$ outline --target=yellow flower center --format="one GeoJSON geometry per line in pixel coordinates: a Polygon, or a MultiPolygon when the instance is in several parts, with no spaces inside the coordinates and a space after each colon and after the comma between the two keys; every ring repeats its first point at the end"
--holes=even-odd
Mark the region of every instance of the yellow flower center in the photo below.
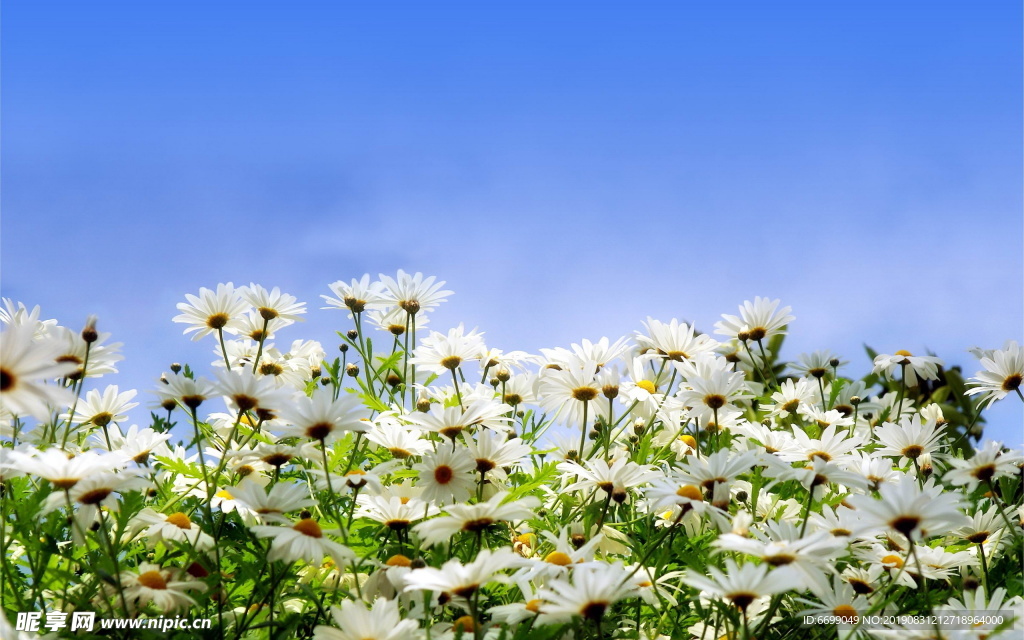
{"type": "Polygon", "coordinates": [[[571,557],[567,554],[559,551],[555,551],[548,554],[544,559],[545,562],[561,566],[566,566],[572,563],[571,557]]]}
{"type": "Polygon", "coordinates": [[[322,538],[323,534],[321,529],[317,522],[312,519],[309,518],[301,520],[292,527],[295,530],[307,536],[315,538],[322,538]]]}
{"type": "Polygon", "coordinates": [[[538,613],[543,600],[538,599],[532,599],[526,603],[525,608],[527,610],[536,613],[538,613]]]}
{"type": "Polygon", "coordinates": [[[412,563],[410,559],[402,554],[397,554],[392,556],[384,563],[388,566],[410,567],[412,563]]]}
{"type": "Polygon", "coordinates": [[[855,620],[858,614],[858,612],[850,605],[843,604],[834,608],[833,614],[845,622],[851,622],[855,620]]]}
{"type": "Polygon", "coordinates": [[[649,380],[645,379],[637,382],[637,387],[638,387],[652,394],[656,392],[657,389],[655,384],[649,380]]]}
{"type": "Polygon", "coordinates": [[[703,501],[703,493],[699,487],[692,485],[683,485],[675,492],[678,496],[686,498],[693,501],[703,501]]]}
{"type": "Polygon", "coordinates": [[[187,515],[182,512],[176,512],[166,517],[166,522],[176,526],[181,529],[186,530],[191,529],[192,524],[187,515]]]}
{"type": "Polygon", "coordinates": [[[881,559],[881,563],[885,565],[894,565],[890,568],[901,568],[904,563],[902,559],[898,556],[892,554],[885,556],[881,559]]]}
{"type": "Polygon", "coordinates": [[[139,575],[137,579],[138,583],[148,588],[153,589],[165,590],[168,587],[166,581],[163,575],[158,571],[149,571],[139,575]]]}
{"type": "Polygon", "coordinates": [[[466,632],[471,633],[475,631],[475,622],[473,618],[467,615],[459,618],[454,621],[452,627],[452,631],[457,634],[461,631],[464,635],[466,632]]]}

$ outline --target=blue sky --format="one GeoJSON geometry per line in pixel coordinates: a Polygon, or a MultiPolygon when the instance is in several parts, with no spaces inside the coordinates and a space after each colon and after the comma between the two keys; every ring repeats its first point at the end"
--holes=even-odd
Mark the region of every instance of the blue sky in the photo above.
{"type": "MultiPolygon", "coordinates": [[[[462,321],[482,328],[493,346],[531,350],[636,330],[647,316],[688,319],[705,328],[755,294],[782,298],[797,315],[784,355],[828,347],[852,361],[851,372],[868,368],[863,341],[884,352],[931,350],[974,373],[969,346],[995,347],[1022,336],[1022,165],[1021,8],[1018,2],[536,3],[65,3],[7,1],[2,23],[2,292],[74,327],[93,312],[124,346],[119,385],[147,389],[170,361],[208,362],[212,343],[191,343],[170,320],[184,294],[225,281],[279,286],[311,304],[310,321],[282,333],[280,339],[315,338],[330,346],[343,314],[317,309],[328,282],[403,268],[439,275],[457,293],[433,320],[436,329],[462,321]]],[[[991,411],[991,434],[1020,443],[1022,405],[1010,398],[991,411]]]]}

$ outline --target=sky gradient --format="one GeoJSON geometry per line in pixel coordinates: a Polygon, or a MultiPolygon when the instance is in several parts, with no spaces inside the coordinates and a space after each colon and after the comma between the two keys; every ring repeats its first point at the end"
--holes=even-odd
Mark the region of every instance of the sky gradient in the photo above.
{"type": "MultiPolygon", "coordinates": [[[[278,286],[310,304],[309,321],[282,331],[279,342],[313,337],[333,349],[333,330],[348,328],[343,313],[318,310],[328,282],[401,269],[437,275],[457,293],[432,319],[436,330],[461,322],[481,328],[493,347],[530,350],[633,332],[646,317],[687,319],[708,332],[720,314],[757,295],[783,298],[797,318],[782,356],[828,347],[851,361],[848,374],[868,371],[863,342],[882,352],[931,350],[971,375],[978,367],[965,349],[1023,338],[1021,4],[1017,2],[599,3],[60,3],[5,1],[2,28],[2,290],[75,328],[92,312],[124,347],[120,374],[103,381],[146,390],[172,360],[207,366],[214,343],[192,343],[171,320],[185,295],[227,281],[278,286]]],[[[991,435],[1023,443],[1021,402],[1008,397],[989,414],[991,435]]]]}

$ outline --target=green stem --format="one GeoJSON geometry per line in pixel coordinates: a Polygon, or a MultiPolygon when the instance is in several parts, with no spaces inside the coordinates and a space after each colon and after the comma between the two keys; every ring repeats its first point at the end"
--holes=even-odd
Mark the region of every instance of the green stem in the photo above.
{"type": "Polygon", "coordinates": [[[260,339],[257,352],[253,364],[252,373],[255,374],[257,370],[267,336],[267,331],[269,323],[269,318],[264,318],[263,328],[260,335],[260,339]]]}
{"type": "Polygon", "coordinates": [[[578,453],[578,459],[582,462],[584,459],[584,455],[587,432],[588,410],[588,400],[583,400],[582,424],[581,429],[581,438],[578,453]]]}
{"type": "Polygon", "coordinates": [[[225,365],[228,370],[231,370],[231,367],[227,352],[222,328],[218,328],[218,337],[222,352],[222,355],[224,359],[225,365]]]}
{"type": "Polygon", "coordinates": [[[906,365],[901,363],[901,385],[897,400],[897,415],[896,424],[899,424],[902,413],[903,403],[906,387],[906,378],[905,373],[906,365]]]}

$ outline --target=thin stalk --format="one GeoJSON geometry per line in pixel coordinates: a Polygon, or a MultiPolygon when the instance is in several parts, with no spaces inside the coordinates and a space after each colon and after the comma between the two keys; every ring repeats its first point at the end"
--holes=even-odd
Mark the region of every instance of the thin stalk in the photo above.
{"type": "Polygon", "coordinates": [[[256,356],[255,356],[253,364],[252,373],[255,374],[257,370],[267,336],[267,331],[269,323],[269,318],[264,318],[263,328],[260,335],[260,339],[256,356]]]}
{"type": "Polygon", "coordinates": [[[906,377],[905,373],[906,365],[901,363],[901,382],[900,389],[897,400],[897,416],[896,423],[899,424],[902,413],[903,405],[903,400],[906,388],[906,377]]]}
{"type": "Polygon", "coordinates": [[[767,357],[766,351],[763,345],[763,341],[759,338],[757,341],[762,357],[764,361],[764,364],[771,376],[774,387],[778,388],[779,384],[776,377],[773,369],[767,357]]]}
{"type": "Polygon", "coordinates": [[[222,328],[218,328],[218,337],[220,345],[226,368],[231,371],[231,367],[226,348],[225,343],[224,336],[222,328]]]}
{"type": "Polygon", "coordinates": [[[588,400],[583,400],[582,424],[581,429],[581,438],[578,453],[578,458],[580,461],[584,461],[584,455],[587,432],[588,410],[588,400]]]}
{"type": "Polygon", "coordinates": [[[458,378],[456,371],[457,367],[453,369],[450,369],[454,385],[455,393],[457,397],[460,408],[464,410],[463,404],[459,387],[458,378]]]}

